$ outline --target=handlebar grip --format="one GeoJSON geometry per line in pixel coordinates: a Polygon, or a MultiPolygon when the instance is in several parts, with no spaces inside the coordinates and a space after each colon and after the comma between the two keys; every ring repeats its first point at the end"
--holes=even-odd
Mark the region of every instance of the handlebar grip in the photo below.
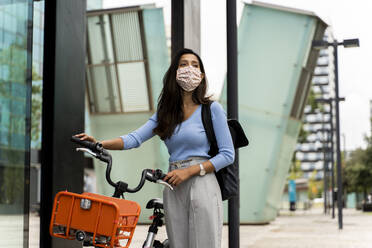
{"type": "Polygon", "coordinates": [[[163,173],[162,170],[158,169],[155,171],[156,178],[157,177],[159,179],[163,180],[166,176],[167,175],[163,173]]]}
{"type": "Polygon", "coordinates": [[[97,151],[96,143],[90,142],[91,141],[79,140],[81,139],[75,136],[72,136],[71,139],[71,141],[82,146],[91,150],[95,152],[97,151]]]}

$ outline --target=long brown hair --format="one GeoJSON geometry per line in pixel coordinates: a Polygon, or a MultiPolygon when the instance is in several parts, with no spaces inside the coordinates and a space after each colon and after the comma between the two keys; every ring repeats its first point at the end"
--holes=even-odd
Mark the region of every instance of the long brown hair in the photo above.
{"type": "Polygon", "coordinates": [[[181,56],[185,54],[193,54],[198,58],[200,69],[204,76],[199,86],[192,92],[192,99],[195,104],[205,104],[209,102],[209,97],[206,97],[207,81],[203,64],[201,58],[193,50],[184,48],[184,49],[179,50],[172,60],[170,66],[163,79],[163,88],[158,100],[157,113],[157,118],[158,126],[152,130],[155,134],[159,135],[162,140],[164,140],[171,137],[177,125],[181,123],[184,119],[183,104],[183,90],[176,81],[176,74],[181,56]]]}

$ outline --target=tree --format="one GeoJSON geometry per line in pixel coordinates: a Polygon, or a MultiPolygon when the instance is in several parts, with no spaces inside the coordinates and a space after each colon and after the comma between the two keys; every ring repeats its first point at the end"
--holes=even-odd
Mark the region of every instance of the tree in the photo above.
{"type": "MultiPolygon", "coordinates": [[[[26,73],[26,69],[25,65],[27,64],[26,47],[27,40],[25,36],[20,44],[16,43],[11,44],[7,47],[1,50],[0,51],[0,64],[5,65],[5,68],[9,68],[8,82],[15,82],[24,83],[26,79],[25,77],[26,73]]],[[[31,122],[31,140],[38,143],[40,136],[40,127],[42,108],[42,87],[41,83],[42,77],[38,74],[34,68],[32,68],[32,99],[31,122]]],[[[0,83],[0,94],[5,96],[9,95],[8,83],[0,83]]]]}
{"type": "MultiPolygon", "coordinates": [[[[289,177],[288,179],[293,180],[304,177],[303,176],[303,171],[301,169],[301,165],[300,161],[295,159],[295,157],[296,156],[293,156],[294,158],[292,161],[292,164],[290,168],[290,172],[289,177]]],[[[294,154],[295,155],[295,152],[294,154]]]]}
{"type": "Polygon", "coordinates": [[[41,81],[42,78],[37,73],[33,68],[32,73],[32,82],[33,80],[32,89],[32,100],[31,121],[31,140],[36,143],[36,145],[39,149],[40,145],[40,138],[41,126],[42,104],[42,84],[41,84],[36,81],[41,81]]]}
{"type": "Polygon", "coordinates": [[[313,89],[314,88],[311,88],[309,94],[307,102],[307,105],[311,106],[311,111],[315,111],[316,109],[320,109],[320,107],[317,101],[316,100],[317,96],[313,89]]]}
{"type": "MultiPolygon", "coordinates": [[[[16,113],[10,113],[8,119],[4,118],[2,125],[7,127],[8,133],[8,144],[2,144],[2,152],[4,164],[2,164],[2,171],[0,181],[0,203],[13,204],[23,204],[24,182],[24,151],[11,145],[10,138],[12,134],[16,130],[17,134],[25,135],[25,133],[18,130],[25,130],[24,126],[26,114],[25,108],[16,113]],[[12,120],[16,114],[20,121],[18,123],[12,120]]],[[[0,63],[4,68],[7,73],[6,80],[0,79],[0,96],[11,100],[15,97],[24,97],[22,104],[26,104],[27,98],[23,95],[13,95],[12,88],[12,84],[18,84],[24,86],[24,88],[29,87],[26,83],[26,75],[27,53],[26,46],[27,40],[25,35],[20,43],[13,43],[0,50],[0,63]]],[[[38,141],[40,136],[41,104],[42,99],[41,96],[42,90],[40,82],[41,78],[33,68],[32,73],[32,80],[36,83],[32,85],[31,136],[31,141],[38,141]]]]}
{"type": "Polygon", "coordinates": [[[322,196],[323,190],[323,182],[316,179],[317,171],[318,170],[314,170],[311,174],[311,175],[308,182],[308,197],[311,201],[312,200],[315,198],[319,198],[322,196]]]}
{"type": "Polygon", "coordinates": [[[366,149],[359,148],[353,151],[352,151],[344,169],[344,180],[343,184],[347,191],[348,192],[358,192],[356,193],[362,192],[366,199],[368,191],[372,189],[372,146],[370,142],[366,149]]]}

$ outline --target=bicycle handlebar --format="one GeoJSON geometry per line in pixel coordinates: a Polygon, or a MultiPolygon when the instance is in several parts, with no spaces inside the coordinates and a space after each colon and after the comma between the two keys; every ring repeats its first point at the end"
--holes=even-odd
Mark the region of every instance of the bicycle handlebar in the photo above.
{"type": "MultiPolygon", "coordinates": [[[[138,192],[144,185],[146,179],[147,180],[156,183],[160,183],[159,180],[163,181],[164,182],[162,179],[166,176],[160,169],[155,170],[149,169],[144,169],[142,172],[141,178],[139,184],[133,189],[127,188],[127,192],[132,193],[138,192]]],[[[173,189],[169,184],[167,186],[173,189]]],[[[161,184],[163,184],[162,182],[161,184]]]]}
{"type": "Polygon", "coordinates": [[[114,183],[111,179],[110,175],[112,166],[112,157],[110,153],[102,147],[102,144],[98,143],[94,143],[89,141],[79,140],[81,139],[72,135],[71,141],[86,148],[87,150],[83,149],[79,149],[88,152],[96,158],[102,161],[107,163],[106,174],[106,179],[110,185],[116,189],[121,188],[122,184],[125,185],[122,191],[132,193],[138,192],[144,185],[146,179],[152,182],[162,184],[168,187],[173,190],[172,186],[170,186],[167,182],[163,181],[163,180],[166,175],[159,169],[156,170],[146,169],[143,170],[139,184],[133,189],[129,188],[127,184],[122,182],[114,183]]]}
{"type": "Polygon", "coordinates": [[[80,145],[89,149],[94,152],[97,152],[97,143],[89,142],[91,141],[82,140],[79,138],[75,136],[72,136],[71,139],[71,141],[80,145]]]}
{"type": "MultiPolygon", "coordinates": [[[[75,136],[72,136],[71,139],[71,141],[80,145],[91,150],[91,151],[95,153],[99,153],[101,155],[106,156],[110,156],[110,155],[107,150],[104,149],[101,143],[98,142],[94,143],[89,141],[83,140],[75,136]]],[[[104,160],[102,160],[105,162],[108,162],[104,160]]]]}

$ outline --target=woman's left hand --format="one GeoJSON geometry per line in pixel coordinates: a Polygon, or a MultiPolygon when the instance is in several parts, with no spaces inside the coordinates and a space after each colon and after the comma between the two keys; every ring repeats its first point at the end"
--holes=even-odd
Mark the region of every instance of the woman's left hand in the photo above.
{"type": "Polygon", "coordinates": [[[183,182],[187,180],[191,177],[191,174],[187,168],[185,169],[177,169],[170,172],[167,175],[163,180],[174,186],[177,186],[183,182]]]}

